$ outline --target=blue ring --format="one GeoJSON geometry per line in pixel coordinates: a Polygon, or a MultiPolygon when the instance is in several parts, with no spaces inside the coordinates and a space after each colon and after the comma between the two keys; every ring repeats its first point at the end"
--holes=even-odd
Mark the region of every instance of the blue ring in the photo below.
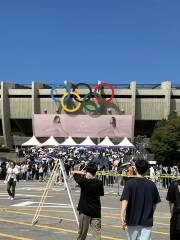
{"type": "MultiPolygon", "coordinates": [[[[55,97],[53,91],[57,89],[57,86],[53,87],[51,89],[51,97],[55,103],[59,103],[60,105],[61,101],[60,98],[55,97]]],[[[65,104],[70,98],[71,94],[69,93],[71,93],[71,89],[69,88],[65,85],[63,85],[66,90],[68,94],[65,98],[64,100],[65,104]]]]}

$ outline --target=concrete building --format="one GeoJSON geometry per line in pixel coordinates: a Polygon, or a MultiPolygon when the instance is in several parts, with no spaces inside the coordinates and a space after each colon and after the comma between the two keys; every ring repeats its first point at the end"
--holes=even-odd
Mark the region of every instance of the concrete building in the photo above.
{"type": "MultiPolygon", "coordinates": [[[[166,119],[170,113],[175,113],[180,117],[180,85],[174,85],[169,81],[161,82],[163,83],[157,85],[153,84],[137,84],[134,81],[129,84],[116,84],[112,86],[115,88],[115,97],[112,102],[107,105],[105,110],[105,114],[132,114],[134,121],[133,128],[134,132],[134,136],[141,135],[148,137],[152,134],[153,129],[157,121],[162,119],[166,119]]],[[[21,85],[13,83],[1,82],[1,86],[0,93],[1,97],[0,112],[0,144],[10,147],[17,145],[20,145],[33,135],[33,114],[54,114],[59,111],[58,106],[52,101],[51,94],[51,86],[44,84],[37,83],[33,81],[31,85],[21,85]]],[[[62,86],[57,89],[57,94],[60,98],[64,93],[65,89],[62,86]]],[[[88,89],[84,88],[78,89],[78,93],[82,96],[88,93],[88,89]]],[[[111,95],[111,90],[105,89],[104,91],[106,95],[111,95]]],[[[75,113],[83,113],[82,109],[75,113]]],[[[67,114],[61,110],[60,114],[67,114]]]]}

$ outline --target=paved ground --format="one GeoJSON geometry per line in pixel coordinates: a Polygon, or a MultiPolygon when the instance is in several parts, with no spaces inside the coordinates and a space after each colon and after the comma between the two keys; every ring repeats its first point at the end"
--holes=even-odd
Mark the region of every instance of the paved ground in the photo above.
{"type": "MultiPolygon", "coordinates": [[[[13,201],[7,199],[6,186],[1,180],[0,185],[0,239],[37,240],[71,240],[76,239],[77,233],[77,226],[69,202],[66,191],[60,186],[54,186],[49,192],[48,197],[38,222],[34,227],[31,226],[31,222],[36,208],[42,194],[45,183],[33,182],[26,182],[22,181],[17,185],[16,192],[16,199],[13,201]]],[[[106,195],[102,199],[102,239],[117,240],[127,239],[125,233],[121,228],[119,224],[119,197],[115,188],[114,189],[107,187],[105,191],[106,195]]],[[[160,191],[162,202],[158,207],[155,216],[155,222],[153,230],[153,235],[152,239],[157,240],[169,240],[169,211],[168,204],[165,199],[166,193],[165,189],[160,191]]],[[[73,190],[73,195],[78,202],[79,189],[73,190]]],[[[93,239],[89,235],[88,240],[93,239]]]]}

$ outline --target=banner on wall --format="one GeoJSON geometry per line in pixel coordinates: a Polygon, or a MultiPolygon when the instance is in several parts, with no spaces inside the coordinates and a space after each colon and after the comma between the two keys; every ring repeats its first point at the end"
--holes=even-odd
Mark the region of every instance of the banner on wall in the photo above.
{"type": "Polygon", "coordinates": [[[94,138],[103,138],[107,136],[111,138],[118,138],[125,137],[132,138],[132,128],[133,120],[132,115],[101,115],[95,116],[83,115],[51,114],[35,114],[33,119],[34,129],[34,135],[37,137],[48,137],[52,136],[57,137],[69,137],[67,136],[76,137],[80,137],[80,138],[88,136],[94,138]]]}

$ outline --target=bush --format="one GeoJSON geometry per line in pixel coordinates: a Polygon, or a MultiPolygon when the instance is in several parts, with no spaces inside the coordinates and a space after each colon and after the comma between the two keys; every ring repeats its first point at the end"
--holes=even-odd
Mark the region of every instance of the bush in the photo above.
{"type": "Polygon", "coordinates": [[[10,152],[10,149],[6,147],[0,147],[0,152],[10,152]]]}
{"type": "Polygon", "coordinates": [[[159,163],[167,165],[171,165],[176,164],[180,159],[180,117],[177,117],[173,116],[167,120],[160,121],[154,130],[154,131],[150,140],[150,145],[152,150],[155,155],[155,158],[158,162],[159,163]]]}

